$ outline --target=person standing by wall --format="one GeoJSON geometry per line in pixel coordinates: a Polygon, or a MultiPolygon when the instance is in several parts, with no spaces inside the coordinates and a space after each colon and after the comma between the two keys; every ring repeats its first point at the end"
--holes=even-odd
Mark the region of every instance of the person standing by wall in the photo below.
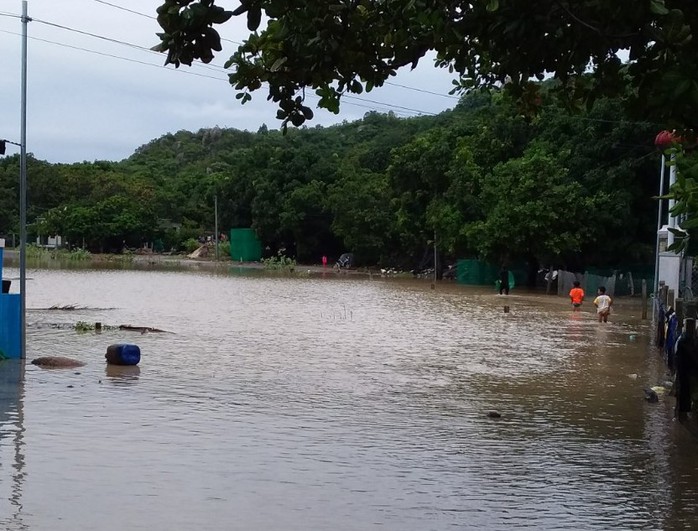
{"type": "Polygon", "coordinates": [[[603,285],[598,288],[597,296],[593,302],[597,309],[598,321],[606,323],[611,310],[611,307],[613,303],[612,298],[606,294],[606,289],[603,285]]]}
{"type": "Polygon", "coordinates": [[[502,266],[499,276],[499,294],[502,295],[503,293],[507,295],[509,294],[510,287],[509,278],[509,273],[508,269],[504,266],[502,266]]]}
{"type": "Polygon", "coordinates": [[[584,290],[580,286],[580,282],[575,280],[573,283],[573,286],[569,293],[571,303],[573,307],[573,311],[580,311],[581,306],[583,302],[585,295],[584,290]]]}
{"type": "Polygon", "coordinates": [[[678,419],[683,420],[692,409],[692,389],[691,382],[696,360],[698,357],[698,343],[696,337],[696,320],[692,318],[687,318],[684,322],[684,331],[679,338],[675,346],[676,368],[675,379],[676,405],[675,412],[678,419]]]}

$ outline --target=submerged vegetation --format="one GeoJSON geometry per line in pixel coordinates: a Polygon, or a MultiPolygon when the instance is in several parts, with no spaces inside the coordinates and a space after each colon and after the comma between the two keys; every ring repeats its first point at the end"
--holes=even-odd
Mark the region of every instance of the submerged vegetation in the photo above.
{"type": "Polygon", "coordinates": [[[52,259],[59,260],[82,261],[89,260],[92,255],[88,250],[81,248],[75,248],[71,250],[60,248],[55,248],[51,249],[38,246],[38,245],[31,244],[27,246],[27,259],[31,261],[38,261],[52,259]]]}

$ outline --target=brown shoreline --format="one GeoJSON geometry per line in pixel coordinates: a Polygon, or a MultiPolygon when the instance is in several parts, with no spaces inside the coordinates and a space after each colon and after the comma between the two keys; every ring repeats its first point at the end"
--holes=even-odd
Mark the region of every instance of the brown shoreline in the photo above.
{"type": "MultiPolygon", "coordinates": [[[[110,265],[133,265],[137,267],[156,267],[171,268],[175,267],[212,270],[226,268],[238,268],[273,272],[273,269],[266,268],[262,262],[238,262],[226,257],[219,260],[204,258],[189,258],[185,255],[155,254],[156,253],[127,255],[113,254],[102,254],[92,253],[88,259],[75,261],[76,264],[110,265]]],[[[338,270],[330,266],[324,267],[319,264],[298,264],[292,269],[281,269],[277,272],[298,273],[320,273],[342,275],[363,275],[367,276],[380,275],[380,271],[367,268],[344,270],[338,270]]],[[[16,267],[19,261],[19,251],[15,249],[5,249],[4,256],[9,265],[16,267]]],[[[31,260],[33,265],[37,261],[31,260]]]]}

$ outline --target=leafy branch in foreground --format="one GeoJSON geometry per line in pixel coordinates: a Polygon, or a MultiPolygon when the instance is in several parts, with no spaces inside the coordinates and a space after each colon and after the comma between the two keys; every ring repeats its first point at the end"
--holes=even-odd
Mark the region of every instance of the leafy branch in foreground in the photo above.
{"type": "Polygon", "coordinates": [[[207,63],[222,49],[220,36],[214,28],[236,16],[245,17],[249,34],[225,64],[232,69],[229,79],[242,102],[250,100],[250,93],[267,86],[267,98],[279,105],[278,117],[285,127],[288,123],[300,125],[314,116],[305,102],[307,89],[312,89],[319,98],[318,106],[338,113],[341,96],[347,93],[359,94],[381,86],[404,66],[414,68],[429,50],[436,54],[435,64],[454,73],[454,92],[503,86],[518,98],[524,108],[540,106],[539,87],[530,81],[552,75],[558,82],[558,95],[572,107],[581,106],[601,96],[627,95],[627,104],[641,115],[680,129],[694,127],[698,118],[698,40],[693,37],[698,28],[698,11],[691,0],[617,0],[613,2],[550,0],[431,0],[382,0],[295,0],[292,5],[286,0],[241,0],[234,11],[225,11],[212,0],[166,0],[157,8],[158,22],[163,30],[154,49],[167,53],[166,64],[189,65],[197,59],[207,63]]]}

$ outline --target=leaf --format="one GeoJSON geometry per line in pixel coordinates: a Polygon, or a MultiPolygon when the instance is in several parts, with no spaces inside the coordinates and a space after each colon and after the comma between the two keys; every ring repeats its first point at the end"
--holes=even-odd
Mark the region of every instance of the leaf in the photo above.
{"type": "Polygon", "coordinates": [[[691,218],[681,223],[681,227],[686,230],[690,229],[694,229],[698,228],[698,217],[694,218],[691,218]]]}
{"type": "Polygon", "coordinates": [[[660,15],[667,15],[669,12],[664,3],[664,0],[650,0],[650,11],[655,14],[660,15]]]}
{"type": "Polygon", "coordinates": [[[305,117],[301,114],[300,113],[296,113],[291,116],[291,121],[294,126],[298,127],[302,125],[305,121],[305,117]]]}
{"type": "MultiPolygon", "coordinates": [[[[487,3],[486,9],[488,12],[492,12],[496,11],[499,7],[499,0],[489,0],[488,5],[487,3]]],[[[662,1],[660,0],[655,0],[658,1],[662,1]]]]}
{"type": "Polygon", "coordinates": [[[234,12],[226,11],[224,9],[217,6],[214,6],[209,16],[209,20],[214,24],[222,24],[228,21],[234,14],[234,12]]]}
{"type": "Polygon", "coordinates": [[[262,13],[261,8],[255,8],[249,10],[247,16],[247,26],[250,31],[256,31],[261,23],[261,19],[262,13]]]}
{"type": "Polygon", "coordinates": [[[277,72],[286,62],[288,58],[286,57],[281,57],[276,60],[273,64],[270,69],[273,72],[277,72]]]}

